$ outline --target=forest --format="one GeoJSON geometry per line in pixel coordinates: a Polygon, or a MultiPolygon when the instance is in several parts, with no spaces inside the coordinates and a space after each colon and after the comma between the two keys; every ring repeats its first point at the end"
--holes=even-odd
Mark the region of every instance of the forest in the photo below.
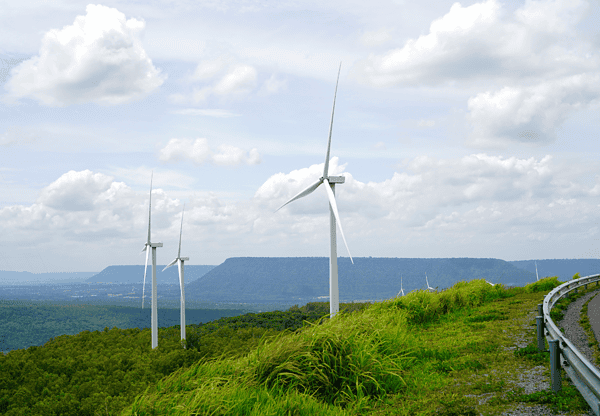
{"type": "MultiPolygon", "coordinates": [[[[65,335],[54,337],[42,346],[33,346],[26,349],[13,350],[6,355],[0,354],[0,414],[11,415],[69,415],[78,416],[116,414],[157,381],[179,369],[184,369],[195,363],[223,357],[241,356],[256,348],[259,343],[284,331],[296,331],[308,322],[314,322],[329,314],[329,303],[324,302],[292,307],[285,312],[279,311],[246,314],[241,316],[225,317],[203,324],[186,325],[187,341],[181,342],[179,325],[159,329],[159,346],[151,351],[151,329],[121,329],[115,326],[93,331],[84,331],[74,335],[65,335]]],[[[367,304],[340,304],[342,314],[365,308],[367,304]]],[[[40,319],[49,319],[41,314],[40,319]]]]}

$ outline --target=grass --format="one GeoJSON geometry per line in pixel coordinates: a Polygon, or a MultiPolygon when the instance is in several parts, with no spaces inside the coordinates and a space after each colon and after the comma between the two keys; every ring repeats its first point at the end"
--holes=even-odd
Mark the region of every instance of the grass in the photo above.
{"type": "Polygon", "coordinates": [[[459,283],[440,293],[414,291],[406,296],[381,302],[351,314],[344,314],[312,324],[307,323],[300,331],[284,333],[262,341],[256,349],[241,357],[226,357],[200,362],[172,374],[148,389],[123,411],[121,415],[377,415],[498,415],[518,404],[547,404],[557,411],[576,413],[589,411],[589,407],[563,371],[562,391],[554,395],[549,386],[549,355],[536,349],[535,319],[537,306],[548,292],[560,283],[555,277],[543,279],[524,288],[506,289],[500,285],[491,286],[482,279],[459,283]],[[523,388],[514,383],[517,376],[544,365],[545,390],[525,395],[523,388]],[[516,346],[517,338],[530,342],[524,349],[516,346]]]}

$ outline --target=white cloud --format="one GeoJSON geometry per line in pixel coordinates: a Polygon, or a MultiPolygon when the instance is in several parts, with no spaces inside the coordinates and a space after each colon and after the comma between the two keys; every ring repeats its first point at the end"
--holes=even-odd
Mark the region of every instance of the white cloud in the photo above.
{"type": "Polygon", "coordinates": [[[213,90],[215,94],[221,95],[242,94],[248,93],[255,88],[256,84],[257,73],[254,67],[247,65],[239,65],[230,69],[226,75],[215,85],[213,90]]]}
{"type": "Polygon", "coordinates": [[[12,76],[6,86],[10,96],[33,98],[48,106],[60,106],[93,102],[104,105],[116,105],[145,97],[161,85],[166,78],[155,68],[143,49],[139,36],[145,27],[145,22],[132,18],[127,20],[124,14],[113,8],[91,4],[86,7],[86,16],[77,16],[73,24],[59,29],[52,29],[44,35],[38,56],[25,61],[12,70],[12,76]]]}
{"type": "Polygon", "coordinates": [[[556,136],[556,130],[574,111],[584,108],[600,98],[600,72],[592,74],[580,74],[549,81],[544,81],[532,86],[514,87],[505,87],[498,91],[481,93],[469,99],[468,104],[469,113],[468,118],[473,127],[472,143],[478,145],[491,145],[503,141],[537,142],[546,143],[553,141],[556,136]]]}
{"type": "Polygon", "coordinates": [[[194,80],[204,81],[213,78],[220,73],[229,65],[233,64],[233,58],[226,55],[222,55],[214,59],[209,59],[201,61],[197,66],[192,77],[193,81],[194,80]]]}
{"type": "MultiPolygon", "coordinates": [[[[40,195],[37,202],[46,206],[63,211],[88,211],[93,209],[97,201],[96,198],[109,197],[105,192],[111,193],[112,179],[100,173],[93,174],[89,169],[82,172],[70,171],[62,176],[43,190],[40,195]]],[[[114,186],[120,186],[117,182],[114,186]]]]}
{"type": "Polygon", "coordinates": [[[555,139],[555,129],[575,111],[586,107],[599,98],[600,59],[590,53],[594,49],[591,37],[576,27],[585,16],[589,5],[585,0],[528,1],[514,12],[507,12],[497,0],[488,0],[465,7],[455,2],[447,14],[431,23],[428,34],[407,41],[403,47],[390,50],[380,55],[373,54],[354,65],[353,73],[360,81],[376,86],[402,85],[402,86],[458,84],[467,87],[488,84],[487,92],[482,91],[469,99],[467,120],[473,128],[468,144],[475,146],[504,146],[510,141],[525,141],[536,137],[538,142],[547,143],[555,139]]]}
{"type": "MultiPolygon", "coordinates": [[[[376,247],[380,256],[403,256],[415,248],[446,256],[457,252],[439,252],[444,242],[451,241],[458,247],[485,247],[489,250],[497,250],[496,245],[523,241],[524,246],[535,240],[541,244],[550,239],[564,242],[567,237],[588,231],[590,222],[597,214],[599,178],[592,186],[582,185],[582,180],[597,170],[597,166],[584,166],[569,170],[549,156],[539,159],[472,154],[461,158],[436,159],[424,156],[405,161],[403,170],[380,182],[361,182],[339,165],[337,156],[330,160],[331,175],[345,175],[346,183],[336,186],[336,198],[348,245],[354,256],[376,254],[371,250],[376,247]]],[[[135,262],[141,258],[129,258],[140,250],[147,224],[148,195],[146,186],[138,192],[106,175],[89,171],[69,171],[42,190],[36,203],[28,206],[16,205],[0,209],[0,231],[6,238],[5,244],[18,241],[21,246],[29,244],[40,247],[50,256],[55,254],[66,261],[82,250],[100,255],[105,250],[114,250],[110,262],[135,262]]],[[[227,202],[214,193],[192,196],[187,200],[184,224],[186,251],[195,258],[194,253],[205,252],[208,245],[212,256],[261,255],[321,255],[319,250],[328,248],[329,216],[327,199],[323,186],[307,197],[294,202],[275,214],[276,208],[322,176],[323,163],[306,168],[273,175],[262,184],[251,199],[227,202]]],[[[155,173],[155,185],[152,195],[152,233],[159,240],[173,238],[164,245],[176,248],[182,202],[157,185],[172,181],[165,172],[155,173]]],[[[224,154],[240,157],[235,149],[222,148],[224,154]]],[[[346,251],[338,244],[339,254],[346,251]]]]}
{"type": "Polygon", "coordinates": [[[259,164],[261,161],[257,149],[253,148],[248,152],[235,146],[227,145],[220,145],[215,153],[211,150],[207,139],[203,138],[194,139],[171,139],[165,147],[160,150],[159,159],[164,162],[174,162],[182,160],[190,160],[195,164],[200,165],[209,161],[214,164],[223,166],[252,165],[259,164]]]}
{"type": "MultiPolygon", "coordinates": [[[[244,96],[255,90],[257,85],[257,71],[254,66],[237,62],[235,58],[229,55],[222,55],[216,58],[203,60],[197,66],[192,76],[188,77],[187,82],[193,85],[190,92],[179,93],[170,95],[169,99],[172,103],[179,104],[194,104],[205,103],[212,96],[216,96],[222,98],[239,98],[244,96]]],[[[276,90],[282,87],[274,78],[267,87],[276,90]]],[[[264,84],[261,91],[265,89],[264,84]]]]}

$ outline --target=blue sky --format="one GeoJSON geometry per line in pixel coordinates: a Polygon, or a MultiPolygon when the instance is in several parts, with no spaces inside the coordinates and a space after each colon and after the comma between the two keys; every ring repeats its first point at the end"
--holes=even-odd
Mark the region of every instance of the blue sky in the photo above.
{"type": "MultiPolygon", "coordinates": [[[[143,264],[150,176],[154,170],[152,240],[164,242],[157,261],[164,265],[176,256],[180,216],[185,202],[182,255],[191,257],[189,264],[216,264],[235,256],[329,256],[328,202],[323,188],[275,213],[275,209],[322,175],[338,64],[342,62],[332,140],[330,174],[346,176],[346,182],[336,187],[339,213],[352,257],[493,257],[507,260],[599,257],[600,181],[599,171],[600,85],[600,3],[585,0],[449,2],[357,1],[300,2],[222,1],[112,1],[96,4],[74,1],[34,2],[25,0],[4,5],[0,23],[0,269],[35,272],[99,271],[112,264],[143,264]]],[[[339,240],[338,255],[349,255],[339,240]]]]}

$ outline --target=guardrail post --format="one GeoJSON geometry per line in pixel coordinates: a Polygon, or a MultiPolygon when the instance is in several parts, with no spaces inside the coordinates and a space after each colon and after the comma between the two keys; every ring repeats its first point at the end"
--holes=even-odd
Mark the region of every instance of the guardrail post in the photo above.
{"type": "Polygon", "coordinates": [[[543,316],[543,304],[539,304],[537,305],[538,307],[538,314],[539,316],[543,316]]]}
{"type": "Polygon", "coordinates": [[[552,389],[555,393],[561,390],[561,382],[560,363],[560,359],[559,340],[548,340],[550,353],[551,380],[552,389]]]}
{"type": "Polygon", "coordinates": [[[545,350],[544,335],[544,323],[543,316],[538,316],[536,317],[537,329],[537,342],[538,350],[541,352],[545,350]]]}

